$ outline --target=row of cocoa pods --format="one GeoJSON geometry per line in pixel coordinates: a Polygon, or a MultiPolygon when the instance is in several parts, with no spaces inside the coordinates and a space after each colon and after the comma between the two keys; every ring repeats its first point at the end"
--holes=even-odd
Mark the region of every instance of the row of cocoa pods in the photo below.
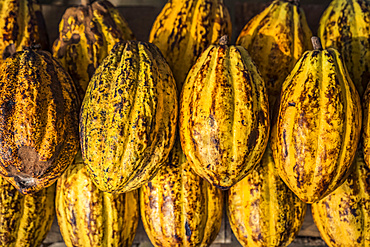
{"type": "Polygon", "coordinates": [[[303,222],[307,203],[312,204],[314,219],[323,238],[329,246],[364,246],[368,244],[368,206],[369,122],[368,118],[370,89],[366,90],[369,78],[370,48],[370,3],[364,0],[333,0],[321,18],[317,38],[313,36],[298,0],[273,0],[270,5],[248,22],[233,45],[228,40],[232,32],[230,16],[222,0],[172,0],[165,5],[153,25],[148,41],[136,41],[126,21],[108,0],[81,1],[81,5],[68,8],[60,21],[59,36],[54,42],[50,54],[40,7],[36,1],[3,1],[1,8],[0,48],[3,54],[0,69],[0,195],[0,246],[39,246],[49,230],[55,213],[66,246],[131,246],[140,216],[153,246],[209,246],[218,234],[225,205],[232,231],[243,246],[287,246],[293,241],[303,222]]]}

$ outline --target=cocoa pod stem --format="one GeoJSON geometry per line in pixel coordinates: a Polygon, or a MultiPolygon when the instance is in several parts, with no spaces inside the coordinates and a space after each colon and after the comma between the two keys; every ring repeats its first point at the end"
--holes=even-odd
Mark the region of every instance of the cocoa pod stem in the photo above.
{"type": "Polygon", "coordinates": [[[289,0],[287,1],[297,6],[301,5],[300,4],[300,0],[289,0]]]}
{"type": "Polygon", "coordinates": [[[320,39],[316,36],[312,36],[314,37],[311,37],[311,40],[313,47],[314,50],[321,50],[323,49],[322,46],[320,39]]]}
{"type": "Polygon", "coordinates": [[[90,0],[81,0],[81,5],[86,6],[90,4],[90,0]]]}
{"type": "Polygon", "coordinates": [[[219,45],[224,46],[222,45],[227,45],[228,43],[228,36],[227,35],[223,35],[219,40],[219,45]]]}

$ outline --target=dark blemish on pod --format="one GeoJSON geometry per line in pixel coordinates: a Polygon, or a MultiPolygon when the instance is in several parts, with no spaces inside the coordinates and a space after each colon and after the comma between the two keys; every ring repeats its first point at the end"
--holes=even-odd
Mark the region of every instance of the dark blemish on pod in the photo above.
{"type": "Polygon", "coordinates": [[[289,102],[288,105],[291,106],[296,106],[296,103],[294,102],[289,102]]]}
{"type": "Polygon", "coordinates": [[[254,147],[259,136],[259,132],[258,129],[253,129],[252,132],[251,132],[247,142],[248,147],[252,149],[254,147]]]}
{"type": "Polygon", "coordinates": [[[363,242],[362,241],[362,237],[360,235],[359,239],[358,237],[356,241],[359,243],[363,242]]]}
{"type": "Polygon", "coordinates": [[[209,123],[210,127],[214,128],[212,127],[214,127],[215,120],[213,115],[211,113],[209,116],[209,123]]]}
{"type": "Polygon", "coordinates": [[[76,226],[76,220],[74,211],[72,208],[71,216],[70,220],[71,218],[71,224],[72,226],[76,226]]]}
{"type": "Polygon", "coordinates": [[[315,51],[312,52],[312,58],[313,58],[317,57],[320,52],[320,51],[315,50],[315,51]]]}
{"type": "Polygon", "coordinates": [[[213,136],[210,138],[211,143],[212,143],[216,146],[214,146],[217,151],[220,151],[220,140],[217,138],[213,136]]]}
{"type": "Polygon", "coordinates": [[[231,187],[229,186],[221,186],[217,184],[213,184],[215,187],[221,190],[227,190],[231,187]]]}
{"type": "Polygon", "coordinates": [[[284,153],[284,157],[285,159],[288,155],[288,149],[286,141],[286,131],[284,128],[283,133],[283,139],[285,151],[284,153]]]}
{"type": "Polygon", "coordinates": [[[150,190],[153,190],[155,188],[152,186],[152,182],[148,182],[148,186],[150,190]]]}
{"type": "Polygon", "coordinates": [[[330,219],[333,218],[330,214],[330,210],[331,212],[330,207],[330,206],[328,202],[325,201],[324,204],[325,204],[326,212],[327,212],[326,217],[330,219]]]}
{"type": "Polygon", "coordinates": [[[190,237],[192,234],[191,230],[189,226],[189,225],[187,220],[185,224],[186,236],[190,237]]]}
{"type": "Polygon", "coordinates": [[[152,195],[150,195],[149,198],[149,207],[152,209],[157,209],[157,207],[156,200],[154,200],[152,195]]]}
{"type": "Polygon", "coordinates": [[[300,170],[299,172],[299,166],[297,162],[293,168],[294,173],[295,171],[296,177],[297,187],[300,188],[302,187],[301,181],[303,181],[303,174],[302,174],[300,170]]]}
{"type": "Polygon", "coordinates": [[[182,240],[182,238],[175,233],[175,235],[174,236],[177,242],[181,242],[182,240]]]}

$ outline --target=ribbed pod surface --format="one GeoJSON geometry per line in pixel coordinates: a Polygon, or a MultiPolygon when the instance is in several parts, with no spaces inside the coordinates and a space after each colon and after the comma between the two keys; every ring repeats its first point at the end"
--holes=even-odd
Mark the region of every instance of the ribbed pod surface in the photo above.
{"type": "Polygon", "coordinates": [[[266,146],[269,133],[269,120],[267,95],[264,83],[246,50],[242,46],[211,45],[199,58],[189,73],[181,94],[180,111],[180,135],[183,150],[191,166],[197,174],[204,178],[217,187],[223,189],[227,189],[243,178],[261,159],[266,146]]]}
{"type": "Polygon", "coordinates": [[[303,53],[307,50],[312,49],[312,45],[310,41],[312,34],[307,23],[303,9],[299,5],[299,1],[287,0],[275,0],[265,9],[248,22],[239,35],[235,44],[245,47],[247,49],[260,72],[262,77],[265,81],[268,92],[270,103],[280,95],[282,84],[285,79],[303,53]]]}
{"type": "Polygon", "coordinates": [[[231,37],[232,31],[231,19],[228,11],[222,0],[169,0],[164,7],[161,12],[157,17],[152,27],[149,38],[149,42],[154,43],[161,51],[168,62],[173,72],[179,90],[180,90],[190,69],[194,64],[199,55],[210,45],[216,43],[224,35],[231,37]]]}
{"type": "Polygon", "coordinates": [[[16,53],[3,62],[0,69],[0,173],[21,192],[26,194],[35,192],[52,184],[73,161],[79,145],[78,132],[78,112],[79,100],[75,86],[70,77],[60,65],[48,52],[27,49],[16,53]]]}
{"type": "Polygon", "coordinates": [[[363,160],[362,151],[358,150],[354,163],[350,174],[344,183],[328,196],[316,203],[312,204],[312,213],[314,221],[322,237],[328,246],[333,247],[347,247],[370,246],[370,216],[369,212],[370,190],[370,183],[369,179],[370,174],[370,170],[363,160]]]}
{"type": "Polygon", "coordinates": [[[169,67],[158,49],[153,44],[135,41],[127,41],[117,45],[98,68],[89,85],[82,105],[80,117],[80,135],[82,154],[83,159],[94,182],[103,192],[126,192],[138,188],[152,178],[166,159],[174,143],[178,109],[176,85],[169,67]]]}
{"type": "Polygon", "coordinates": [[[363,121],[363,134],[362,132],[363,140],[363,148],[364,160],[366,164],[370,167],[370,117],[369,119],[370,113],[370,84],[368,84],[368,85],[363,96],[363,112],[364,116],[363,121]]]}
{"type": "Polygon", "coordinates": [[[333,0],[323,14],[320,20],[318,35],[322,42],[324,48],[336,48],[342,56],[350,76],[356,87],[361,98],[370,79],[370,42],[368,38],[370,34],[370,5],[368,1],[364,0],[333,0]]]}
{"type": "Polygon", "coordinates": [[[58,181],[56,193],[56,209],[59,227],[65,243],[69,247],[77,246],[82,247],[96,246],[127,247],[131,246],[134,239],[139,218],[139,204],[138,191],[136,190],[126,193],[113,194],[100,191],[93,183],[88,174],[86,167],[83,163],[80,152],[74,162],[66,171],[58,181]]]}
{"type": "Polygon", "coordinates": [[[16,51],[21,51],[24,47],[28,47],[32,45],[40,44],[43,50],[49,50],[49,42],[43,17],[41,10],[41,6],[39,5],[37,0],[1,0],[0,5],[0,63],[7,57],[16,51]]]}
{"type": "Polygon", "coordinates": [[[80,95],[83,96],[90,80],[96,69],[116,43],[123,40],[129,40],[134,39],[133,34],[127,23],[116,8],[108,1],[104,0],[99,0],[87,5],[82,5],[68,8],[65,12],[59,24],[59,37],[54,41],[53,48],[53,56],[59,60],[70,75],[77,85],[80,95]]]}
{"type": "Polygon", "coordinates": [[[306,210],[306,204],[299,199],[285,184],[280,178],[274,162],[270,145],[268,145],[261,161],[248,175],[229,189],[228,193],[227,212],[231,227],[238,240],[243,246],[254,247],[288,246],[292,242],[302,226],[306,210]]]}
{"type": "Polygon", "coordinates": [[[51,227],[55,213],[54,201],[55,195],[55,185],[51,186],[31,195],[23,195],[13,186],[3,178],[0,176],[0,247],[29,247],[40,246],[41,243],[45,238],[51,227]]]}
{"type": "Polygon", "coordinates": [[[163,167],[151,181],[141,187],[140,192],[140,205],[142,221],[146,232],[154,246],[209,246],[217,236],[221,226],[223,207],[223,193],[218,189],[197,175],[190,167],[181,149],[179,139],[175,145],[163,167]]]}
{"type": "Polygon", "coordinates": [[[306,52],[298,62],[283,84],[282,95],[277,123],[277,130],[275,138],[274,157],[280,176],[300,199],[308,203],[313,203],[321,199],[336,189],[343,181],[353,161],[361,129],[362,112],[359,96],[352,82],[337,50],[331,48],[324,50],[315,50],[306,52]]]}

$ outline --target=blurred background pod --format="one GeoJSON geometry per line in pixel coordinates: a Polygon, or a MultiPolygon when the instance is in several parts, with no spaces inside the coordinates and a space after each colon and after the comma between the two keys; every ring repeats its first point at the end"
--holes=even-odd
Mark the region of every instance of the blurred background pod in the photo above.
{"type": "Polygon", "coordinates": [[[154,22],[149,35],[149,42],[153,43],[159,48],[166,59],[172,71],[177,84],[178,93],[180,94],[182,86],[190,69],[194,64],[199,55],[210,45],[217,43],[221,36],[226,35],[231,38],[232,30],[231,18],[228,10],[222,0],[169,0],[164,6],[154,22]]]}
{"type": "Polygon", "coordinates": [[[13,54],[14,52],[23,50],[24,47],[28,47],[32,45],[40,45],[41,49],[49,51],[49,40],[41,8],[37,0],[2,0],[0,4],[0,63],[6,58],[13,54]]]}
{"type": "Polygon", "coordinates": [[[55,184],[31,195],[23,195],[12,185],[0,176],[0,247],[32,247],[39,246],[46,237],[52,225],[55,213],[55,184]]]}
{"type": "Polygon", "coordinates": [[[109,1],[105,0],[90,1],[88,0],[81,0],[81,4],[77,6],[73,6],[66,9],[59,24],[59,37],[54,41],[52,49],[54,57],[60,61],[62,65],[71,76],[75,82],[81,98],[83,99],[87,86],[96,69],[117,42],[125,40],[133,40],[134,36],[126,21],[120,13],[109,1]]]}
{"type": "Polygon", "coordinates": [[[312,204],[312,213],[314,221],[322,237],[328,246],[333,247],[343,247],[370,246],[370,215],[369,211],[370,203],[370,169],[365,163],[363,157],[362,147],[359,147],[355,158],[353,166],[349,175],[345,182],[332,193],[316,203],[312,204]]]}
{"type": "Polygon", "coordinates": [[[178,138],[165,164],[153,179],[149,182],[141,187],[140,192],[140,201],[141,217],[146,233],[154,246],[209,246],[215,239],[220,229],[223,212],[223,192],[204,180],[200,177],[191,169],[181,148],[179,139],[178,138]]]}
{"type": "Polygon", "coordinates": [[[306,204],[299,199],[280,178],[272,155],[272,151],[269,143],[260,163],[244,178],[229,189],[227,203],[227,213],[232,230],[241,245],[251,247],[260,247],[287,246],[291,243],[298,233],[303,223],[306,211],[306,204]]]}
{"type": "Polygon", "coordinates": [[[113,194],[100,191],[93,183],[88,174],[85,166],[82,161],[81,152],[79,152],[76,157],[74,162],[64,173],[57,183],[56,196],[56,210],[59,227],[65,243],[69,247],[73,247],[77,246],[84,247],[98,246],[127,247],[131,246],[136,233],[136,229],[139,221],[139,208],[138,189],[127,193],[117,193],[113,194]]]}
{"type": "Polygon", "coordinates": [[[321,40],[323,48],[334,48],[338,50],[341,55],[351,78],[361,98],[370,80],[370,43],[369,39],[370,31],[370,3],[366,0],[332,0],[320,19],[318,31],[318,36],[321,40]]]}
{"type": "Polygon", "coordinates": [[[280,95],[283,82],[296,63],[305,51],[312,49],[312,45],[310,41],[312,34],[307,22],[304,10],[300,6],[300,0],[274,0],[261,12],[253,17],[244,27],[237,39],[236,44],[242,46],[247,49],[261,74],[262,77],[266,84],[270,105],[272,108],[278,96],[280,95]]]}

